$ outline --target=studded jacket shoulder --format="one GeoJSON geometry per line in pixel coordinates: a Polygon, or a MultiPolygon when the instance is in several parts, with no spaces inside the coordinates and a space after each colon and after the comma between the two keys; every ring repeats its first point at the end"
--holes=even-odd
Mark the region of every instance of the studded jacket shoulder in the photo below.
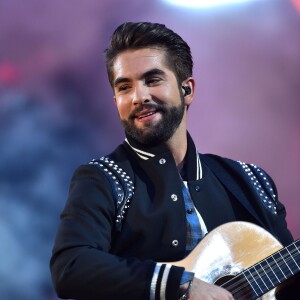
{"type": "Polygon", "coordinates": [[[122,227],[122,221],[124,218],[125,213],[129,206],[131,200],[134,193],[134,187],[133,182],[129,175],[121,168],[118,165],[118,164],[109,158],[104,156],[99,159],[93,159],[89,164],[97,166],[104,174],[111,184],[113,196],[114,197],[117,210],[115,222],[116,230],[121,231],[122,227]]]}

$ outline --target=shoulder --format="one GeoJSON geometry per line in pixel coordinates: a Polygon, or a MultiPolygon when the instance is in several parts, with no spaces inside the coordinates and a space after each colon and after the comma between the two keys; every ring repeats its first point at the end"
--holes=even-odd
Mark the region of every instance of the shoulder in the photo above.
{"type": "MultiPolygon", "coordinates": [[[[80,176],[81,178],[85,177],[96,176],[104,177],[102,176],[107,174],[108,169],[117,169],[119,172],[119,168],[118,164],[125,160],[127,156],[125,148],[122,144],[115,149],[111,152],[107,154],[103,155],[96,155],[88,161],[87,161],[76,167],[76,168],[73,174],[73,178],[80,176]]],[[[103,176],[106,177],[108,176],[103,176]]]]}
{"type": "Polygon", "coordinates": [[[240,176],[245,177],[249,182],[253,183],[257,181],[262,182],[269,190],[272,186],[275,187],[275,183],[269,174],[261,167],[253,163],[245,162],[239,160],[235,160],[225,157],[220,156],[213,154],[199,154],[201,160],[205,163],[210,167],[220,172],[230,173],[228,174],[236,175],[240,174],[240,176]]]}
{"type": "Polygon", "coordinates": [[[212,165],[222,167],[229,170],[231,169],[245,174],[249,176],[253,175],[264,178],[265,176],[269,177],[266,179],[272,180],[271,178],[264,169],[250,162],[245,162],[238,160],[234,160],[230,158],[224,157],[218,155],[212,154],[200,154],[199,152],[200,159],[205,163],[208,165],[212,165]]]}
{"type": "Polygon", "coordinates": [[[239,160],[234,160],[230,158],[221,156],[214,154],[209,153],[203,154],[199,153],[200,158],[201,158],[205,161],[215,161],[224,164],[234,165],[238,165],[239,160]]]}
{"type": "Polygon", "coordinates": [[[246,190],[250,189],[256,195],[255,199],[259,199],[262,204],[271,212],[275,215],[278,208],[278,198],[276,186],[273,180],[267,172],[262,168],[252,163],[248,163],[223,157],[217,155],[211,154],[200,154],[200,159],[206,163],[209,168],[214,172],[217,177],[221,178],[228,182],[232,183],[237,186],[241,187],[246,190]]]}
{"type": "Polygon", "coordinates": [[[89,189],[91,185],[100,187],[106,189],[111,190],[113,179],[111,169],[116,169],[116,171],[120,171],[118,167],[117,168],[117,163],[111,164],[112,159],[109,159],[108,163],[108,157],[117,156],[122,153],[122,144],[113,151],[107,155],[98,158],[94,158],[76,167],[72,175],[71,179],[70,190],[71,190],[75,187],[80,187],[84,188],[86,185],[89,189]]]}
{"type": "Polygon", "coordinates": [[[105,178],[109,184],[110,191],[115,203],[117,210],[117,216],[115,221],[117,230],[121,230],[122,226],[122,221],[125,215],[126,210],[128,209],[132,198],[134,194],[134,179],[130,160],[128,156],[124,147],[121,144],[116,150],[106,156],[103,156],[99,158],[93,159],[87,164],[87,167],[93,168],[105,178]]]}

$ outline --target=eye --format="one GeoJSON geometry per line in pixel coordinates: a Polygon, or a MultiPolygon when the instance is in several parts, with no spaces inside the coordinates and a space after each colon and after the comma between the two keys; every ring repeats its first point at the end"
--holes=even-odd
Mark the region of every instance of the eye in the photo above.
{"type": "Polygon", "coordinates": [[[160,82],[161,80],[161,78],[157,77],[152,77],[150,78],[145,80],[146,85],[151,86],[152,86],[160,82]]]}
{"type": "Polygon", "coordinates": [[[132,87],[128,84],[124,84],[122,85],[121,85],[116,89],[120,92],[125,91],[131,88],[132,87]]]}

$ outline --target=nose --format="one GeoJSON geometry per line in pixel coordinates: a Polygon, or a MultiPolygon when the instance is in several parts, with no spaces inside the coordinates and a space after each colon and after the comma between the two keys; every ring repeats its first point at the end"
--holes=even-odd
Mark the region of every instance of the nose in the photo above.
{"type": "Polygon", "coordinates": [[[132,98],[132,103],[135,105],[146,103],[150,102],[150,98],[151,99],[148,87],[142,84],[138,85],[136,85],[136,86],[133,93],[132,98]]]}

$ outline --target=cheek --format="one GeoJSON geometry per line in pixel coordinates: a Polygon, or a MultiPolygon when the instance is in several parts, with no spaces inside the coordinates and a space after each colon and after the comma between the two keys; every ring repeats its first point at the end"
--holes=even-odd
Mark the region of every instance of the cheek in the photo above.
{"type": "Polygon", "coordinates": [[[177,86],[164,86],[166,87],[161,87],[159,91],[157,91],[160,96],[161,99],[164,99],[164,102],[167,102],[172,105],[172,104],[176,104],[179,103],[180,99],[180,95],[179,90],[177,86]]]}
{"type": "Polygon", "coordinates": [[[158,101],[164,103],[171,101],[169,100],[173,98],[174,98],[175,93],[172,89],[165,85],[161,85],[159,86],[153,87],[150,91],[151,96],[157,100],[155,101],[158,101]]]}
{"type": "Polygon", "coordinates": [[[115,99],[115,104],[119,113],[119,114],[122,119],[127,118],[130,112],[130,106],[131,108],[130,102],[126,100],[122,97],[117,97],[119,98],[115,99]]]}

